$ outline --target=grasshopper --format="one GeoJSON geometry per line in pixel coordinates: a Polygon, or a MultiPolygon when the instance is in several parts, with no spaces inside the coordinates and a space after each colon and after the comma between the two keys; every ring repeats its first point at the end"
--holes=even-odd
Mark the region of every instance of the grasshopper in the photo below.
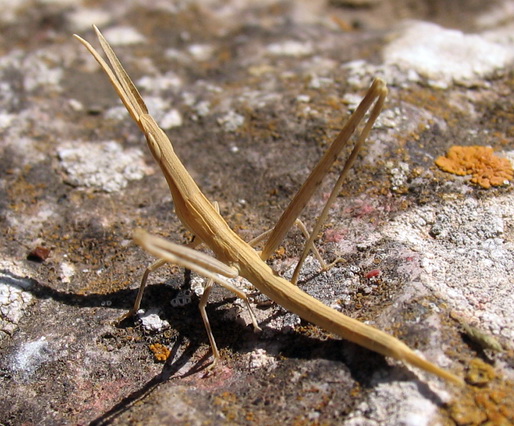
{"type": "Polygon", "coordinates": [[[205,308],[210,290],[214,282],[228,289],[244,300],[250,310],[254,329],[260,329],[245,294],[226,279],[242,276],[268,297],[286,309],[330,332],[373,351],[408,363],[456,384],[462,385],[463,381],[455,375],[423,359],[398,339],[380,330],[349,317],[325,305],[300,289],[295,285],[299,268],[310,251],[317,253],[313,245],[313,240],[319,232],[331,205],[339,193],[343,181],[381,110],[387,93],[386,85],[380,78],[374,81],[361,102],[311,173],[282,215],[274,228],[256,239],[248,243],[233,231],[219,213],[217,206],[206,198],[175,153],[171,142],[150,114],[140,94],[101,32],[94,27],[101,46],[110,62],[110,66],[90,44],[79,36],[74,35],[92,54],[108,77],[129,113],[145,135],[150,151],[164,174],[172,195],[176,214],[183,224],[196,238],[189,247],[175,244],[137,229],[133,240],[159,259],[145,270],[134,306],[123,318],[129,317],[136,313],[139,307],[148,276],[154,270],[167,263],[173,263],[193,271],[209,279],[200,301],[200,309],[211,345],[215,362],[220,356],[210,327],[205,308]],[[281,277],[265,262],[274,252],[292,226],[299,222],[297,218],[367,113],[371,109],[369,117],[365,124],[332,192],[310,235],[306,234],[307,242],[291,283],[281,277]],[[202,243],[214,253],[214,257],[194,249],[202,243]],[[253,246],[266,239],[263,249],[258,252],[253,246]]]}

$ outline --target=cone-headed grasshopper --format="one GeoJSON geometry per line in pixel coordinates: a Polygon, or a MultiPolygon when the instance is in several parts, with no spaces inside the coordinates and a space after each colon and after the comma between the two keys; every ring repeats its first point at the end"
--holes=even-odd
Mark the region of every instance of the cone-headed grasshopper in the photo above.
{"type": "MultiPolygon", "coordinates": [[[[220,357],[211,331],[205,310],[208,295],[213,281],[231,290],[249,304],[245,294],[232,285],[226,278],[243,276],[268,297],[288,310],[336,335],[384,355],[402,360],[457,384],[462,384],[462,380],[453,374],[423,359],[395,337],[347,316],[325,305],[274,272],[265,262],[279,245],[346,144],[371,107],[370,117],[365,124],[336,184],[306,244],[298,269],[309,252],[314,251],[313,240],[318,233],[332,203],[339,192],[344,178],[354,161],[382,107],[387,91],[385,83],[379,79],[375,80],[362,101],[311,173],[273,229],[264,235],[267,239],[262,251],[256,251],[251,244],[245,242],[229,227],[214,205],[206,198],[174,152],[171,142],[149,113],[141,96],[100,31],[95,27],[98,38],[111,66],[107,64],[93,47],[80,37],[76,36],[95,58],[107,75],[130,114],[145,135],[149,148],[167,180],[173,198],[176,214],[186,228],[194,234],[196,239],[195,245],[204,244],[211,249],[215,257],[198,252],[192,247],[186,247],[169,242],[139,230],[134,235],[135,241],[160,259],[145,271],[134,307],[124,317],[132,315],[138,310],[148,275],[152,271],[166,263],[171,262],[192,270],[210,279],[200,302],[200,308],[211,344],[215,360],[220,357]]],[[[255,318],[252,314],[254,326],[258,328],[255,318]]]]}

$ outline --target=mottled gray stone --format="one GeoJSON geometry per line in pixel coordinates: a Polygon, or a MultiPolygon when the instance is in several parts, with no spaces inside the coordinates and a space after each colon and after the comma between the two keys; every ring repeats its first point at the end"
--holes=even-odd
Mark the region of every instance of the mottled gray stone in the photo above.
{"type": "MultiPolygon", "coordinates": [[[[247,241],[271,227],[376,75],[388,81],[390,92],[385,108],[330,215],[329,225],[317,241],[326,260],[342,255],[345,260],[326,273],[319,273],[319,264],[309,258],[299,286],[331,307],[400,337],[428,359],[463,376],[472,359],[481,358],[495,367],[497,378],[489,387],[503,392],[513,372],[514,199],[511,185],[485,190],[437,169],[433,161],[452,145],[490,145],[507,158],[514,158],[512,61],[514,12],[508,1],[454,1],[418,2],[391,0],[378,2],[246,1],[132,1],[23,0],[3,3],[0,18],[0,289],[1,383],[0,424],[251,424],[303,423],[352,424],[433,424],[452,415],[447,406],[474,400],[472,388],[462,393],[430,376],[323,333],[254,292],[250,283],[236,281],[250,296],[263,333],[255,334],[243,304],[216,286],[207,311],[223,358],[212,372],[205,372],[210,348],[197,307],[198,298],[179,268],[163,269],[151,275],[141,308],[154,316],[116,326],[114,321],[132,306],[143,270],[154,260],[133,244],[131,234],[138,226],[181,243],[191,238],[176,218],[170,193],[141,136],[96,63],[71,34],[78,33],[98,47],[90,25],[99,25],[140,89],[157,121],[167,130],[176,151],[209,199],[219,201],[222,214],[247,241]],[[469,340],[462,323],[498,340],[504,350],[494,352],[469,340]],[[148,346],[156,342],[171,348],[172,355],[166,364],[158,364],[148,346]],[[50,249],[49,258],[38,264],[26,257],[38,245],[50,249]]],[[[293,230],[272,265],[287,275],[293,269],[304,238],[293,230]]],[[[302,215],[310,227],[334,181],[333,175],[302,215]]]]}

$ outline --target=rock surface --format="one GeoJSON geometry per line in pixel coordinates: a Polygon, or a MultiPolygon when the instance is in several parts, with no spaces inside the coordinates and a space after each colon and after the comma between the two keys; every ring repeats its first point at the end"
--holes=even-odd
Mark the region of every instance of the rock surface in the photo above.
{"type": "MultiPolygon", "coordinates": [[[[514,159],[513,56],[514,8],[511,1],[443,0],[434,2],[380,1],[141,1],[126,2],[50,0],[3,1],[0,21],[0,217],[2,237],[0,268],[0,357],[1,379],[0,424],[212,423],[219,424],[335,423],[352,425],[514,422],[514,403],[511,393],[514,377],[514,197],[511,184],[485,189],[438,169],[433,162],[453,145],[493,147],[497,156],[514,159]],[[142,271],[153,260],[131,242],[131,233],[137,226],[182,243],[190,238],[173,213],[173,201],[137,127],[133,124],[96,63],[71,35],[76,32],[98,46],[90,25],[99,25],[140,89],[152,113],[172,138],[176,151],[209,199],[219,201],[222,215],[247,240],[270,228],[376,75],[387,80],[390,90],[386,106],[333,209],[318,244],[327,260],[341,255],[346,260],[321,275],[318,263],[309,258],[299,286],[328,305],[401,338],[428,359],[466,378],[471,385],[461,391],[422,373],[331,336],[271,303],[245,282],[237,283],[249,293],[263,331],[254,333],[242,302],[216,287],[207,310],[223,359],[214,370],[208,373],[209,345],[197,307],[201,285],[178,268],[164,268],[152,275],[137,319],[117,328],[113,322],[133,304],[142,271]],[[50,249],[49,256],[38,260],[28,255],[37,248],[50,249]]],[[[302,237],[293,230],[272,262],[288,277],[301,250],[302,237]]],[[[311,225],[334,181],[334,173],[302,214],[311,225]]]]}

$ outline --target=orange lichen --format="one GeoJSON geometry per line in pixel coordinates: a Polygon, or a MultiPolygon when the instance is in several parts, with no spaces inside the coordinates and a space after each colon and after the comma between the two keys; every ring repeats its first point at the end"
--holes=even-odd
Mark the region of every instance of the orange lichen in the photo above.
{"type": "Polygon", "coordinates": [[[466,381],[471,384],[475,386],[485,386],[495,378],[495,371],[493,367],[485,362],[478,358],[474,358],[469,364],[469,369],[466,376],[466,381]]]}
{"type": "Polygon", "coordinates": [[[149,345],[149,349],[153,352],[155,361],[160,362],[165,362],[169,356],[170,354],[170,350],[165,346],[159,343],[157,343],[149,345]]]}
{"type": "Polygon", "coordinates": [[[509,160],[495,155],[492,147],[476,146],[452,146],[445,157],[441,156],[437,158],[435,162],[438,167],[447,172],[461,176],[468,175],[472,175],[471,183],[472,182],[486,188],[503,185],[507,181],[512,180],[514,176],[512,166],[509,160]]]}
{"type": "Polygon", "coordinates": [[[448,413],[452,421],[460,426],[481,424],[498,425],[509,425],[514,424],[514,394],[512,391],[512,382],[502,380],[496,373],[493,367],[478,359],[473,359],[470,363],[469,370],[466,376],[466,381],[471,385],[466,387],[461,395],[450,404],[448,413]]]}

